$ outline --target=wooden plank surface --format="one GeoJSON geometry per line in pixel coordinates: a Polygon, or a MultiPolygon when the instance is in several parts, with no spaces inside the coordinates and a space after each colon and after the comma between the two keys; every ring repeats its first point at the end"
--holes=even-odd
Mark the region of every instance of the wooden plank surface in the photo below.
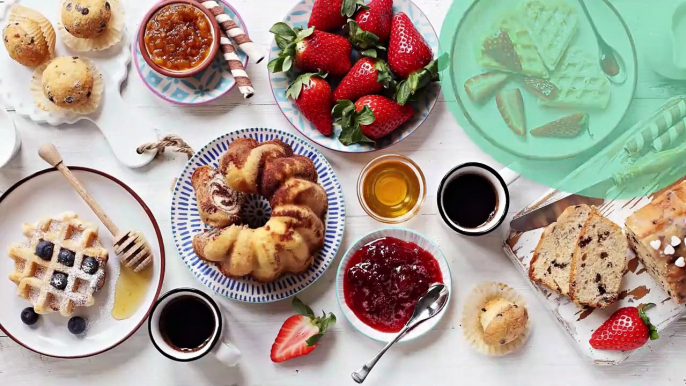
{"type": "MultiPolygon", "coordinates": [[[[437,242],[451,262],[455,295],[446,315],[436,329],[420,340],[393,348],[374,370],[366,385],[442,385],[446,384],[485,385],[567,385],[571,384],[636,385],[686,384],[686,372],[681,364],[686,344],[686,322],[680,321],[675,329],[619,367],[596,367],[582,359],[501,250],[504,229],[479,239],[460,237],[443,225],[437,213],[435,192],[443,175],[459,162],[477,161],[500,167],[472,143],[455,122],[442,100],[423,127],[413,136],[382,153],[399,153],[409,156],[425,170],[428,186],[428,198],[419,216],[404,225],[428,235],[437,242]],[[501,358],[482,357],[470,349],[461,335],[460,316],[464,297],[473,286],[484,281],[501,281],[513,287],[527,299],[534,330],[530,340],[520,352],[501,358]]],[[[227,369],[210,357],[188,364],[175,363],[161,356],[149,342],[146,329],[142,329],[124,344],[98,357],[69,361],[38,356],[0,335],[0,385],[161,385],[353,385],[349,375],[382,347],[358,333],[341,317],[337,326],[323,339],[319,348],[311,355],[278,366],[269,361],[269,350],[280,325],[291,313],[289,302],[254,306],[221,300],[229,322],[228,333],[244,354],[244,360],[236,369],[227,369]]],[[[84,122],[58,128],[38,125],[15,116],[23,142],[22,153],[0,172],[0,193],[18,180],[47,166],[35,154],[42,142],[55,142],[67,163],[98,168],[123,180],[139,193],[155,213],[163,232],[168,259],[165,290],[183,286],[201,287],[176,255],[169,224],[170,185],[185,163],[184,157],[168,154],[146,167],[135,171],[118,164],[98,129],[84,122]]],[[[197,149],[210,140],[230,130],[261,126],[293,131],[272,100],[265,64],[249,67],[258,95],[245,102],[237,92],[203,107],[181,107],[169,105],[150,94],[133,69],[123,92],[126,103],[148,116],[158,134],[177,133],[197,149]]],[[[348,211],[346,231],[341,253],[363,234],[382,226],[365,215],[356,199],[355,184],[362,166],[378,154],[352,156],[323,150],[337,172],[344,189],[348,211]]],[[[267,29],[292,7],[294,0],[235,0],[231,2],[243,17],[254,40],[267,47],[272,39],[267,29]]],[[[644,66],[640,71],[636,99],[624,123],[629,125],[650,113],[670,96],[686,92],[686,84],[671,85],[644,66]]],[[[640,0],[613,0],[634,33],[640,55],[644,55],[657,31],[650,30],[662,21],[657,15],[675,4],[672,0],[653,1],[650,9],[636,7],[640,0]]],[[[316,309],[339,312],[333,283],[338,258],[329,271],[301,297],[316,309]]],[[[516,212],[548,189],[535,183],[521,179],[512,186],[510,212],[516,212]]],[[[415,0],[437,29],[442,25],[450,0],[415,0]]],[[[132,31],[154,0],[129,1],[128,26],[132,31]]]]}

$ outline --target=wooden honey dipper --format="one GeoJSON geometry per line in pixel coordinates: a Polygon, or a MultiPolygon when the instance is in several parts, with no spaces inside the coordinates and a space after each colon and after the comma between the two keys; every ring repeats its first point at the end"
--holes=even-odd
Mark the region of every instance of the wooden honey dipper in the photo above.
{"type": "Polygon", "coordinates": [[[115,254],[118,256],[120,263],[134,270],[134,272],[139,272],[152,264],[153,257],[150,249],[141,232],[137,231],[120,232],[119,228],[117,227],[71,171],[64,164],[61,156],[56,148],[53,144],[49,143],[41,146],[39,150],[39,154],[41,158],[61,172],[62,174],[107,228],[114,237],[114,242],[115,254]]]}

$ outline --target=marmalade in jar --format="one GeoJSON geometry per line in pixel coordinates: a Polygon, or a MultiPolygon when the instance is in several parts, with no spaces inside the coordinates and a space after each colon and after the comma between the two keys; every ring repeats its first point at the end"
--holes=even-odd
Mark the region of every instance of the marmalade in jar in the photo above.
{"type": "Polygon", "coordinates": [[[196,7],[189,4],[173,4],[164,7],[155,13],[147,24],[144,37],[146,47],[152,61],[161,67],[171,71],[184,71],[192,69],[203,63],[211,51],[214,42],[212,25],[206,14],[196,7]]]}

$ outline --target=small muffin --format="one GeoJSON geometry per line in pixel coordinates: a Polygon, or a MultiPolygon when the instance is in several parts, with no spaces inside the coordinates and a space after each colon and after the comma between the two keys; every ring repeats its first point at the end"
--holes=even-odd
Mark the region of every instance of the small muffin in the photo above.
{"type": "Polygon", "coordinates": [[[484,332],[483,339],[486,344],[492,346],[509,344],[523,334],[526,328],[528,320],[528,315],[527,311],[524,307],[520,307],[516,304],[505,299],[501,298],[489,300],[483,307],[480,317],[480,322],[484,332]]]}
{"type": "Polygon", "coordinates": [[[59,107],[66,108],[71,108],[88,103],[93,91],[94,81],[94,75],[91,71],[88,63],[78,57],[61,57],[52,61],[43,72],[42,77],[43,92],[50,101],[59,107]]]}
{"type": "Polygon", "coordinates": [[[32,20],[26,19],[7,25],[3,31],[3,40],[10,57],[19,63],[25,66],[34,67],[40,65],[48,59],[50,55],[50,50],[39,24],[32,20]]]}
{"type": "Polygon", "coordinates": [[[95,38],[105,31],[112,17],[111,4],[106,0],[68,0],[63,2],[61,17],[65,30],[75,37],[87,39],[95,38]]]}
{"type": "Polygon", "coordinates": [[[488,282],[479,284],[470,292],[465,300],[462,313],[461,324],[465,337],[471,346],[481,353],[489,355],[504,355],[516,350],[524,344],[530,333],[530,322],[524,300],[510,287],[501,283],[488,282]]]}

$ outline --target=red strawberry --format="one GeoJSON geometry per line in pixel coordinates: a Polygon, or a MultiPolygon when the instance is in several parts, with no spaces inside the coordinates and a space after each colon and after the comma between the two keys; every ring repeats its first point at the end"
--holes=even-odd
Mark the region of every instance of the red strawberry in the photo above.
{"type": "Polygon", "coordinates": [[[509,128],[516,134],[522,136],[526,136],[526,123],[524,107],[522,95],[520,90],[517,87],[516,89],[504,90],[497,93],[496,98],[496,103],[503,119],[509,128]]]}
{"type": "Polygon", "coordinates": [[[388,67],[385,61],[364,57],[357,62],[346,76],[342,80],[334,92],[334,100],[356,100],[361,97],[367,95],[376,94],[382,91],[385,86],[389,86],[392,81],[388,67]]]}
{"type": "Polygon", "coordinates": [[[313,351],[317,346],[319,341],[327,329],[336,323],[336,317],[331,313],[318,318],[314,314],[311,308],[302,303],[296,296],[293,300],[293,306],[298,314],[287,319],[284,323],[279,332],[271,349],[271,353],[270,357],[273,362],[282,362],[300,356],[306,355],[313,351]]]}
{"type": "Polygon", "coordinates": [[[486,54],[512,72],[522,72],[522,67],[521,62],[509,34],[506,30],[501,29],[483,41],[483,49],[485,54],[486,54]]]}
{"type": "Polygon", "coordinates": [[[342,129],[338,141],[347,146],[351,144],[364,142],[371,143],[389,134],[413,117],[415,109],[410,105],[400,105],[394,100],[378,95],[369,95],[361,98],[353,104],[350,100],[340,101],[334,108],[332,114],[342,129]]]}
{"type": "Polygon", "coordinates": [[[358,47],[364,50],[387,42],[390,36],[393,16],[393,0],[372,0],[368,6],[364,6],[357,14],[353,20],[349,21],[350,35],[350,39],[354,46],[358,47]]]}
{"type": "Polygon", "coordinates": [[[411,74],[422,69],[430,63],[434,57],[430,47],[423,37],[417,30],[407,15],[403,13],[397,13],[392,20],[392,27],[388,51],[388,60],[390,67],[394,74],[403,79],[407,79],[411,74]]]}
{"type": "Polygon", "coordinates": [[[342,14],[342,7],[344,0],[315,0],[309,20],[308,27],[313,27],[318,30],[325,31],[329,31],[339,29],[345,24],[347,19],[346,15],[342,14]]]}
{"type": "Polygon", "coordinates": [[[351,66],[350,56],[352,52],[352,47],[349,41],[341,36],[309,28],[304,30],[298,28],[294,29],[284,23],[276,23],[270,31],[274,34],[277,44],[282,50],[278,57],[269,63],[268,68],[273,72],[289,71],[293,65],[303,72],[316,72],[320,71],[335,76],[343,76],[350,70],[351,66]]]}
{"type": "Polygon", "coordinates": [[[333,131],[333,120],[331,113],[333,105],[331,86],[323,79],[326,75],[307,73],[300,76],[293,81],[287,90],[286,96],[293,99],[301,112],[317,129],[323,135],[331,135],[333,131]]]}
{"type": "Polygon", "coordinates": [[[646,308],[647,309],[656,305],[651,303],[639,308],[633,307],[626,307],[618,310],[594,332],[589,342],[592,347],[596,349],[607,350],[634,350],[644,345],[649,340],[654,340],[659,338],[656,328],[650,322],[645,313],[646,308]]]}

